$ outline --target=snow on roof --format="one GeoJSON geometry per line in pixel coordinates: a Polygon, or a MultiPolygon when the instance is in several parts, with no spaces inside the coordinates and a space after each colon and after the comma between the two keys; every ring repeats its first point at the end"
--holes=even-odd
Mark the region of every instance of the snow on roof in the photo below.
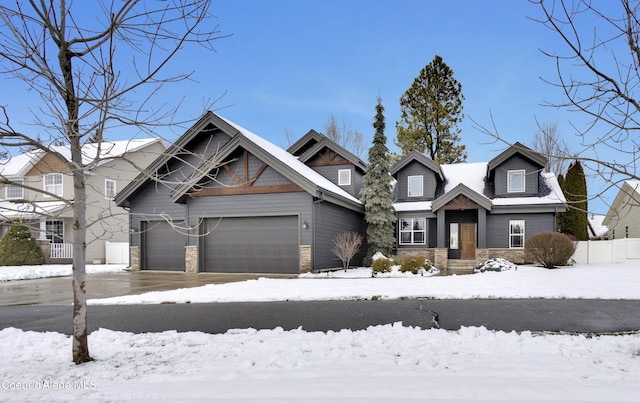
{"type": "Polygon", "coordinates": [[[8,201],[0,201],[0,218],[7,220],[36,218],[38,217],[50,215],[64,208],[68,204],[62,201],[42,202],[30,202],[16,203],[8,201]]]}
{"type": "Polygon", "coordinates": [[[331,192],[342,197],[360,204],[360,200],[350,194],[302,162],[295,156],[265,139],[225,118],[221,117],[220,118],[238,130],[244,136],[249,140],[270,154],[274,157],[288,166],[308,179],[317,186],[323,189],[331,192]]]}
{"type": "Polygon", "coordinates": [[[484,195],[486,171],[488,163],[485,162],[481,163],[470,163],[448,164],[443,164],[441,167],[445,177],[445,185],[444,192],[447,193],[458,185],[463,184],[474,191],[481,195],[484,195]]]}
{"type": "Polygon", "coordinates": [[[589,214],[588,219],[589,225],[592,231],[593,236],[599,237],[607,233],[609,230],[607,226],[603,225],[603,222],[606,216],[607,215],[601,215],[589,214]]]}
{"type": "MultiPolygon", "coordinates": [[[[155,138],[148,138],[144,139],[139,139],[123,140],[111,142],[102,142],[99,150],[97,144],[93,143],[85,144],[82,149],[83,157],[83,163],[89,163],[95,159],[99,152],[99,158],[102,159],[119,157],[128,152],[136,151],[160,140],[155,138]]],[[[24,175],[36,163],[41,159],[44,154],[43,150],[36,150],[14,156],[6,160],[0,161],[0,175],[7,177],[24,175]]],[[[51,146],[49,149],[58,153],[67,159],[71,159],[70,146],[51,146]]]]}
{"type": "Polygon", "coordinates": [[[411,202],[393,203],[394,210],[398,212],[405,211],[426,211],[431,210],[432,206],[432,201],[421,201],[417,202],[411,202]]]}
{"type": "Polygon", "coordinates": [[[638,180],[628,180],[624,182],[627,184],[638,193],[640,193],[640,181],[638,180]]]}

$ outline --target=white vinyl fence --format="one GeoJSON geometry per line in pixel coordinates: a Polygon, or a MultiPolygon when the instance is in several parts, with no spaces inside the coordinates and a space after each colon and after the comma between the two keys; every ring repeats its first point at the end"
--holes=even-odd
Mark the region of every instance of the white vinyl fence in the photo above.
{"type": "Polygon", "coordinates": [[[629,259],[640,259],[640,238],[622,238],[624,239],[588,241],[580,241],[573,258],[577,264],[604,264],[620,262],[629,259]]]}
{"type": "Polygon", "coordinates": [[[129,264],[129,243],[123,242],[108,242],[108,240],[105,244],[106,264],[129,264]]]}

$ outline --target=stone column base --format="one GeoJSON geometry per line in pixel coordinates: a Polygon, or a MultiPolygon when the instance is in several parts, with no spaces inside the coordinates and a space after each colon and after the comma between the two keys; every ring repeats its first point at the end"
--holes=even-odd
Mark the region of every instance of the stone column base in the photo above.
{"type": "Polygon", "coordinates": [[[306,273],[311,271],[311,245],[300,245],[299,250],[300,258],[300,262],[299,273],[306,273]]]}
{"type": "Polygon", "coordinates": [[[198,273],[198,247],[194,245],[185,246],[185,272],[190,273],[198,273]]]}
{"type": "Polygon", "coordinates": [[[140,264],[140,259],[139,246],[130,246],[130,266],[131,270],[138,271],[141,269],[140,264]]]}

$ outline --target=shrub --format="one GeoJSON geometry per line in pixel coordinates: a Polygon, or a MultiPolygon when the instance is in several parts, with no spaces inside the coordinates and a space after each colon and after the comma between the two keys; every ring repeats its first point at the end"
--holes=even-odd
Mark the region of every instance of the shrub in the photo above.
{"type": "Polygon", "coordinates": [[[576,246],[568,236],[557,232],[541,232],[533,235],[526,240],[525,245],[525,256],[532,261],[540,264],[546,268],[553,268],[557,266],[561,266],[566,265],[575,251],[576,246]]]}
{"type": "Polygon", "coordinates": [[[420,269],[425,267],[426,258],[422,256],[407,256],[401,259],[400,266],[400,271],[404,273],[405,272],[410,272],[416,275],[420,269]]]}
{"type": "Polygon", "coordinates": [[[393,266],[393,262],[390,258],[382,257],[384,258],[379,258],[373,261],[372,265],[372,269],[374,273],[386,273],[391,271],[391,267],[393,266]]]}
{"type": "Polygon", "coordinates": [[[35,239],[27,227],[21,224],[12,224],[9,230],[0,241],[0,266],[38,265],[43,264],[43,257],[42,252],[35,239]]]}
{"type": "Polygon", "coordinates": [[[333,242],[335,244],[331,250],[343,263],[343,267],[345,271],[349,268],[350,261],[358,252],[363,240],[363,236],[355,232],[344,232],[336,235],[333,242]]]}

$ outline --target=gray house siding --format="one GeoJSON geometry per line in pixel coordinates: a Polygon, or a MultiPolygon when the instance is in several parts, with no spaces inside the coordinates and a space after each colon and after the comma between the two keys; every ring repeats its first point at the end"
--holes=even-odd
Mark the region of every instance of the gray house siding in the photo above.
{"type": "Polygon", "coordinates": [[[398,197],[397,201],[400,202],[418,201],[427,200],[434,200],[438,184],[435,173],[420,163],[412,162],[400,171],[397,176],[398,197]],[[408,176],[423,175],[423,197],[408,197],[408,176]]]}
{"type": "Polygon", "coordinates": [[[321,175],[329,180],[333,183],[339,186],[353,196],[358,198],[362,185],[362,174],[351,164],[347,164],[343,165],[317,166],[310,167],[321,175]],[[351,185],[340,186],[338,182],[338,171],[343,169],[349,169],[351,172],[351,185]]]}
{"type": "Polygon", "coordinates": [[[540,232],[555,231],[555,217],[554,213],[539,213],[537,214],[491,214],[487,215],[487,247],[492,248],[509,248],[509,220],[525,220],[525,240],[531,235],[540,232]]]}
{"type": "Polygon", "coordinates": [[[495,176],[494,180],[495,192],[495,197],[512,197],[537,196],[539,187],[538,184],[540,172],[538,167],[527,160],[517,155],[515,155],[507,160],[497,168],[495,170],[495,176]],[[507,192],[507,172],[510,170],[522,170],[523,168],[526,172],[525,181],[525,192],[513,193],[507,192]]]}
{"type": "MultiPolygon", "coordinates": [[[[335,255],[331,251],[334,239],[337,234],[343,232],[352,231],[360,233],[364,237],[366,234],[366,226],[363,214],[325,202],[320,202],[315,204],[315,228],[312,228],[315,239],[312,259],[314,269],[322,269],[339,267],[343,266],[341,260],[335,255]]],[[[363,243],[360,248],[360,252],[352,259],[351,265],[361,265],[367,249],[366,240],[363,238],[363,243]]]]}

